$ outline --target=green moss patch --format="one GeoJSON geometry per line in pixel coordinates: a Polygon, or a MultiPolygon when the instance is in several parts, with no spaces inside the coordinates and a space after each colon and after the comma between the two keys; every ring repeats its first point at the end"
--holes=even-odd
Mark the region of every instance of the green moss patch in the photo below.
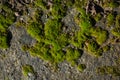
{"type": "Polygon", "coordinates": [[[111,30],[111,33],[115,36],[120,37],[120,27],[115,27],[115,28],[111,30]]]}
{"type": "Polygon", "coordinates": [[[107,20],[107,25],[109,28],[112,24],[113,26],[114,20],[115,22],[115,17],[111,12],[109,15],[108,13],[107,20]]]}
{"type": "Polygon", "coordinates": [[[5,49],[9,47],[10,41],[9,43],[10,40],[8,39],[11,39],[7,37],[9,37],[9,33],[8,28],[15,20],[15,18],[13,12],[9,7],[4,5],[0,5],[1,11],[2,9],[0,16],[0,48],[5,49]],[[3,13],[4,13],[4,14],[3,15],[3,13]]]}
{"type": "Polygon", "coordinates": [[[98,43],[93,40],[90,40],[85,43],[86,44],[85,48],[89,53],[90,54],[94,56],[101,56],[103,51],[102,50],[98,44],[96,44],[98,43]]]}
{"type": "Polygon", "coordinates": [[[91,28],[91,36],[95,37],[98,44],[100,44],[100,45],[104,43],[108,38],[108,32],[107,31],[102,29],[98,27],[96,28],[91,28]]]}

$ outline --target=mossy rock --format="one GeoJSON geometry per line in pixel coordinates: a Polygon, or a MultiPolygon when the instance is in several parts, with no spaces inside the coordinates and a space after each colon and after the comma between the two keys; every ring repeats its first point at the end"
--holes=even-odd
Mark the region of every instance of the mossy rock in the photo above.
{"type": "Polygon", "coordinates": [[[29,72],[30,73],[34,75],[35,73],[34,69],[31,65],[27,64],[25,65],[23,65],[22,68],[22,72],[24,76],[28,76],[29,72]]]}

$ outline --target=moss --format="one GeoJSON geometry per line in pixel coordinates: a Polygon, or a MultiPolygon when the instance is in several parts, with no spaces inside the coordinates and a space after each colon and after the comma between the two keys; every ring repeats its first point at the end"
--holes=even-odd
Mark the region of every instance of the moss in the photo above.
{"type": "MultiPolygon", "coordinates": [[[[0,35],[0,48],[5,49],[9,47],[7,35],[1,35],[1,32],[0,35]]],[[[2,32],[2,34],[3,34],[3,33],[2,32]]]]}
{"type": "Polygon", "coordinates": [[[68,48],[66,54],[66,60],[69,62],[73,65],[75,65],[75,63],[77,60],[78,59],[82,56],[83,52],[82,50],[78,49],[76,49],[68,48]]]}
{"type": "Polygon", "coordinates": [[[107,31],[97,27],[98,28],[91,28],[91,36],[95,37],[98,44],[100,45],[104,43],[108,38],[108,32],[107,31]]]}
{"type": "Polygon", "coordinates": [[[44,29],[42,25],[36,22],[33,22],[29,24],[27,28],[27,30],[28,34],[29,34],[38,41],[40,41],[44,35],[43,29],[44,31],[44,29]]]}
{"type": "Polygon", "coordinates": [[[88,0],[75,0],[74,7],[76,8],[80,8],[85,6],[87,1],[88,0]]]}
{"type": "Polygon", "coordinates": [[[82,72],[86,69],[86,65],[84,64],[79,64],[77,67],[77,69],[81,72],[82,72]]]}
{"type": "MultiPolygon", "coordinates": [[[[51,3],[52,3],[52,5],[51,7],[47,6],[47,1],[41,0],[42,1],[36,0],[34,3],[36,7],[38,7],[42,9],[42,10],[37,10],[33,16],[29,18],[29,19],[25,27],[27,31],[31,36],[37,40],[37,43],[31,47],[26,46],[23,46],[23,50],[28,50],[32,56],[38,57],[44,60],[53,64],[57,64],[65,60],[67,60],[71,65],[75,66],[77,65],[77,61],[81,56],[85,46],[85,48],[91,55],[96,56],[101,56],[103,51],[103,48],[100,48],[100,44],[101,45],[106,41],[108,37],[108,33],[107,31],[100,28],[93,28],[95,22],[92,20],[90,14],[86,14],[86,12],[80,4],[82,4],[86,5],[86,0],[79,1],[79,0],[74,1],[74,0],[53,0],[51,3]],[[63,19],[66,14],[66,11],[70,8],[71,10],[71,7],[76,7],[77,5],[77,8],[76,8],[79,12],[79,14],[74,18],[76,23],[78,24],[80,29],[75,31],[70,32],[74,34],[73,35],[72,37],[68,31],[68,33],[64,33],[62,29],[63,24],[62,21],[62,17],[63,19]],[[48,13],[46,13],[48,17],[48,18],[44,24],[41,20],[43,14],[43,10],[48,13]],[[74,47],[67,47],[68,45],[72,45],[74,47]],[[73,5],[72,2],[72,1],[73,1],[73,5]],[[78,2],[80,3],[77,3],[78,2]],[[31,19],[33,20],[30,20],[31,19]]],[[[82,64],[78,66],[81,72],[82,70],[86,67],[82,64]]],[[[94,16],[96,17],[96,21],[100,20],[101,16],[99,13],[98,15],[94,16]]]]}
{"type": "Polygon", "coordinates": [[[36,43],[33,48],[32,46],[29,50],[30,54],[33,56],[38,57],[44,60],[49,62],[53,62],[54,59],[53,58],[50,52],[49,51],[49,45],[46,45],[42,42],[38,42],[40,43],[36,43]]]}
{"type": "Polygon", "coordinates": [[[21,47],[23,51],[28,51],[30,47],[27,45],[22,45],[22,47],[21,47]]]}
{"type": "Polygon", "coordinates": [[[65,55],[63,51],[61,50],[59,51],[50,51],[53,58],[54,58],[54,62],[52,63],[57,64],[65,60],[65,55]]]}
{"type": "Polygon", "coordinates": [[[10,46],[8,40],[9,42],[9,37],[8,39],[9,34],[8,27],[15,21],[15,17],[12,10],[7,6],[5,5],[0,5],[2,12],[1,10],[0,19],[0,48],[5,49],[9,47],[10,46]],[[4,16],[3,14],[4,12],[4,16]]]}
{"type": "Polygon", "coordinates": [[[34,0],[34,4],[36,7],[40,7],[45,10],[47,9],[47,3],[43,0],[36,0],[35,2],[34,0]]]}
{"type": "Polygon", "coordinates": [[[115,26],[116,24],[115,28],[112,29],[111,32],[114,36],[120,37],[120,15],[117,15],[116,18],[115,26]]]}
{"type": "Polygon", "coordinates": [[[110,46],[107,45],[107,46],[102,47],[104,53],[105,52],[110,50],[110,46]]]}
{"type": "Polygon", "coordinates": [[[111,30],[111,33],[115,36],[120,37],[120,27],[115,27],[115,28],[111,30]]]}
{"type": "Polygon", "coordinates": [[[87,33],[92,26],[92,24],[93,26],[92,21],[89,15],[86,15],[86,13],[84,9],[80,8],[78,9],[80,13],[81,14],[79,14],[75,17],[75,21],[80,27],[82,32],[86,32],[87,33]]]}
{"type": "Polygon", "coordinates": [[[120,70],[118,66],[101,66],[103,67],[98,67],[96,70],[96,72],[102,74],[103,75],[108,74],[112,74],[114,76],[120,76],[120,70]]]}
{"type": "Polygon", "coordinates": [[[107,20],[107,26],[109,27],[113,24],[115,20],[115,16],[111,13],[109,15],[108,13],[107,20]]]}
{"type": "Polygon", "coordinates": [[[22,68],[22,72],[24,76],[28,76],[29,73],[35,74],[34,69],[31,65],[25,64],[27,65],[23,65],[22,68]]]}
{"type": "Polygon", "coordinates": [[[120,15],[119,13],[116,17],[116,19],[115,23],[116,27],[120,27],[120,15]]]}
{"type": "MultiPolygon", "coordinates": [[[[62,1],[57,1],[59,2],[54,2],[54,6],[53,4],[51,13],[55,20],[56,19],[60,19],[66,15],[67,7],[62,5],[64,5],[64,4],[60,2],[62,1]]],[[[65,3],[65,5],[66,5],[66,4],[65,3]]]]}
{"type": "Polygon", "coordinates": [[[104,1],[104,5],[102,6],[107,7],[114,8],[119,7],[119,3],[117,1],[113,0],[109,1],[104,1]]]}
{"type": "Polygon", "coordinates": [[[96,22],[100,21],[102,17],[103,16],[99,13],[95,15],[94,18],[96,22]]]}
{"type": "Polygon", "coordinates": [[[61,24],[58,20],[54,19],[52,20],[48,20],[46,24],[45,23],[44,32],[45,30],[45,35],[49,40],[53,40],[53,39],[57,38],[60,33],[61,28],[61,24]]]}
{"type": "Polygon", "coordinates": [[[102,49],[99,48],[101,47],[97,44],[98,43],[93,40],[90,40],[85,43],[86,44],[85,48],[88,52],[90,54],[97,57],[102,55],[102,49]]]}
{"type": "Polygon", "coordinates": [[[114,8],[119,7],[119,3],[115,2],[116,1],[111,1],[108,6],[112,8],[114,8]]]}

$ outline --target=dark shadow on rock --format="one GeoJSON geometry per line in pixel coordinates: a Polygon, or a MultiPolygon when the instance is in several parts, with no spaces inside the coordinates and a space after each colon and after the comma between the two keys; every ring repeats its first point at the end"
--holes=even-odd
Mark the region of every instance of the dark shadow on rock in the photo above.
{"type": "Polygon", "coordinates": [[[96,4],[95,3],[95,8],[97,13],[103,12],[104,14],[104,9],[100,6],[96,4]]]}
{"type": "Polygon", "coordinates": [[[11,31],[8,30],[7,37],[7,42],[8,46],[10,46],[11,38],[12,40],[12,35],[11,31]]]}
{"type": "Polygon", "coordinates": [[[90,17],[92,25],[93,26],[95,26],[96,22],[94,18],[92,17],[90,17]]]}

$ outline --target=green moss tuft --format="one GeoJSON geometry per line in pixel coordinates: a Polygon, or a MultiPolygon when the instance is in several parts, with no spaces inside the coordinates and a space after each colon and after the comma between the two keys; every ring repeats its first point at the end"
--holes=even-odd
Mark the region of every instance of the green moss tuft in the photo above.
{"type": "Polygon", "coordinates": [[[29,73],[35,74],[34,69],[31,65],[25,64],[27,65],[23,65],[22,68],[22,72],[24,76],[28,76],[28,72],[29,73]]]}
{"type": "Polygon", "coordinates": [[[66,60],[72,64],[72,65],[76,65],[75,64],[77,60],[78,59],[82,56],[83,52],[82,50],[78,49],[76,49],[68,48],[66,54],[66,60]]]}
{"type": "Polygon", "coordinates": [[[2,9],[0,16],[0,48],[5,49],[9,47],[10,46],[9,43],[11,43],[7,41],[9,41],[8,35],[9,35],[8,31],[9,33],[8,28],[15,20],[15,17],[13,12],[8,6],[4,5],[0,5],[1,11],[2,9]],[[4,12],[4,16],[3,14],[4,12]]]}
{"type": "Polygon", "coordinates": [[[103,16],[99,13],[95,15],[94,18],[96,22],[100,21],[102,17],[103,16]]]}
{"type": "Polygon", "coordinates": [[[95,29],[91,28],[91,36],[95,37],[98,44],[100,45],[104,43],[108,38],[108,32],[107,31],[100,28],[93,28],[95,29]]]}
{"type": "Polygon", "coordinates": [[[106,45],[107,46],[102,47],[103,51],[104,52],[105,52],[110,50],[110,46],[106,45]]]}
{"type": "Polygon", "coordinates": [[[97,57],[101,56],[103,51],[101,51],[103,50],[99,48],[101,47],[97,44],[98,43],[93,40],[90,40],[85,43],[86,44],[85,48],[89,53],[90,54],[97,57]]]}
{"type": "Polygon", "coordinates": [[[115,17],[111,12],[109,15],[108,13],[107,20],[107,25],[109,28],[112,24],[113,26],[114,20],[115,22],[115,17]]]}
{"type": "Polygon", "coordinates": [[[8,41],[7,34],[1,35],[4,34],[0,32],[0,48],[5,49],[9,47],[8,41]]]}
{"type": "Polygon", "coordinates": [[[82,72],[86,69],[86,65],[84,64],[79,64],[77,67],[77,69],[81,72],[82,72]]]}
{"type": "Polygon", "coordinates": [[[42,27],[42,25],[36,22],[32,22],[32,23],[28,25],[27,30],[28,33],[34,38],[38,41],[42,41],[41,40],[44,34],[43,30],[44,30],[42,27]]]}
{"type": "Polygon", "coordinates": [[[116,27],[120,27],[120,14],[116,16],[116,22],[115,23],[116,27]]]}
{"type": "Polygon", "coordinates": [[[111,30],[111,33],[115,36],[120,37],[120,27],[115,27],[115,28],[111,30]]]}

